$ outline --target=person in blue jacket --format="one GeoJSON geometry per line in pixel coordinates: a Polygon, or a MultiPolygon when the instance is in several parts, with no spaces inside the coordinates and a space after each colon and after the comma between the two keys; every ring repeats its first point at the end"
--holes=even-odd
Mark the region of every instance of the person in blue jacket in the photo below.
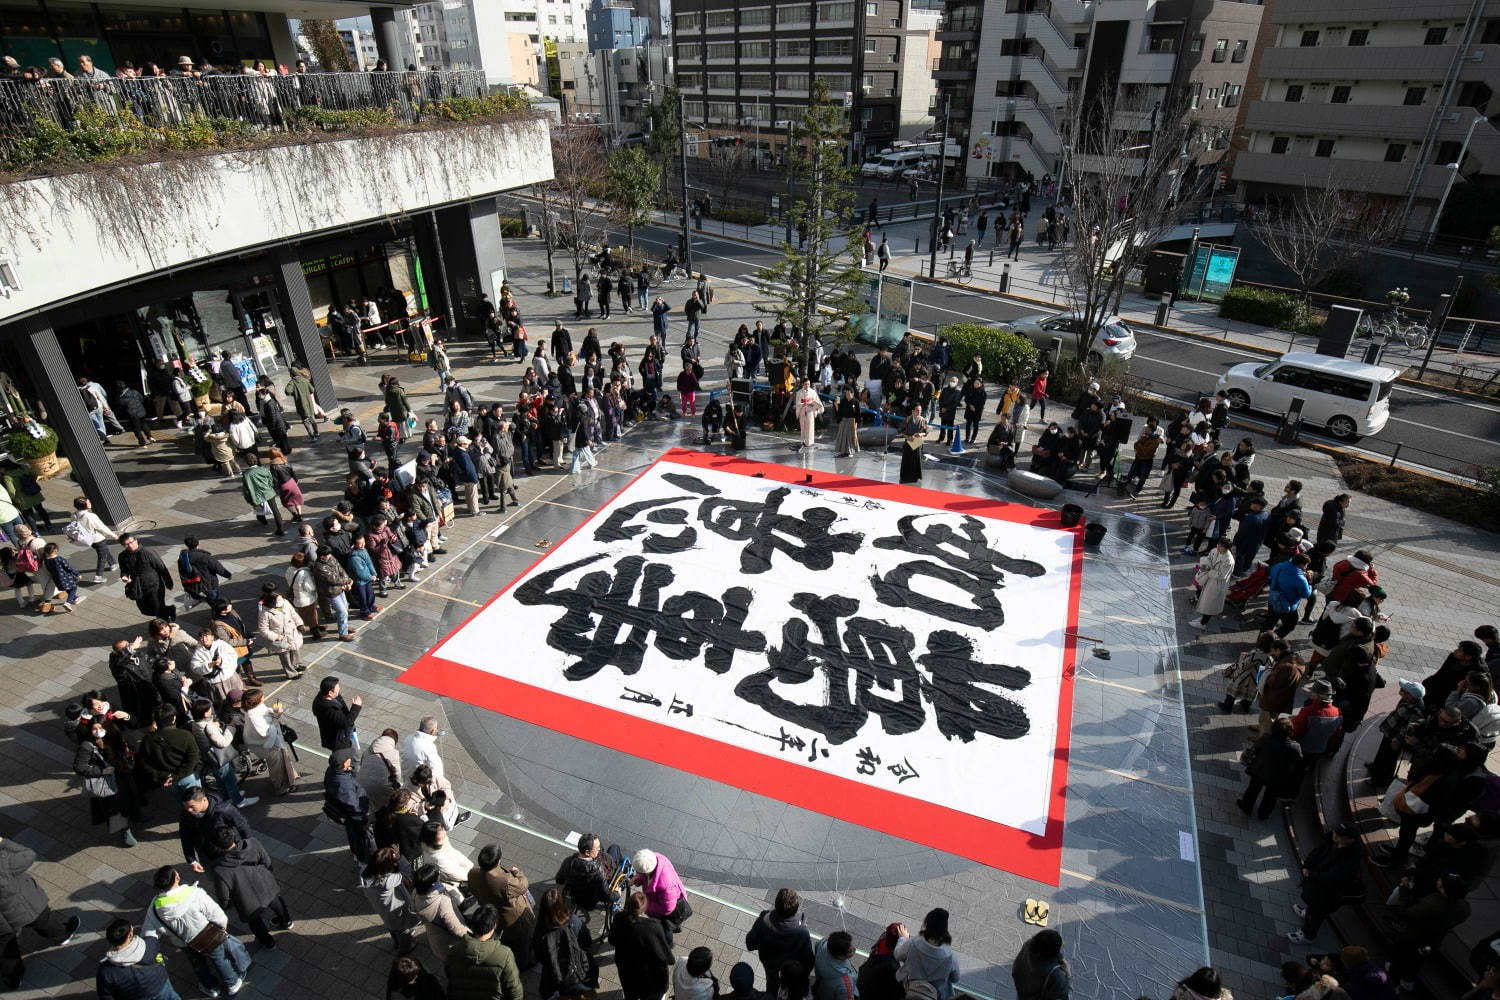
{"type": "Polygon", "coordinates": [[[1268,580],[1268,628],[1273,624],[1277,636],[1284,638],[1296,627],[1301,602],[1311,596],[1312,588],[1305,572],[1310,561],[1305,553],[1298,553],[1292,559],[1280,562],[1271,568],[1268,580]]]}

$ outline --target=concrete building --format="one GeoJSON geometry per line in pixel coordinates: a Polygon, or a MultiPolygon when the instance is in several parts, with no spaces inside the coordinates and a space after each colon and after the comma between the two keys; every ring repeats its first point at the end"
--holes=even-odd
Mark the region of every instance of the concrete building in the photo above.
{"type": "Polygon", "coordinates": [[[684,92],[686,121],[721,139],[737,137],[768,161],[778,160],[785,145],[786,123],[804,112],[812,80],[823,78],[833,99],[847,108],[852,155],[881,148],[898,137],[916,134],[932,124],[927,109],[933,85],[928,67],[938,12],[925,0],[887,0],[755,3],[738,0],[683,0],[673,7],[673,40],[679,88],[684,92]]]}
{"type": "Polygon", "coordinates": [[[605,142],[610,145],[643,141],[648,130],[649,108],[672,79],[672,51],[669,43],[652,42],[638,46],[588,51],[582,45],[558,44],[562,94],[571,120],[599,123],[604,129],[605,142]]]}
{"type": "Polygon", "coordinates": [[[374,68],[379,58],[375,37],[373,32],[355,28],[339,28],[338,33],[344,44],[345,49],[353,63],[355,70],[366,71],[374,68]]]}
{"type": "MultiPolygon", "coordinates": [[[[108,99],[137,109],[146,122],[179,120],[183,108],[203,105],[264,131],[270,143],[179,159],[168,170],[147,161],[128,164],[128,184],[105,163],[86,171],[0,181],[8,186],[0,233],[0,410],[44,411],[79,484],[106,520],[119,525],[131,507],[75,385],[79,375],[101,382],[114,400],[117,382],[150,394],[147,376],[159,363],[196,381],[226,353],[244,374],[283,386],[292,364],[310,368],[322,407],[337,413],[338,397],[329,373],[324,321],[334,304],[401,294],[409,306],[441,320],[437,332],[468,329],[481,292],[496,300],[506,264],[496,195],[552,176],[546,124],[476,122],[432,130],[415,101],[485,93],[479,72],[428,71],[414,96],[403,74],[354,73],[263,78],[234,75],[102,83],[59,81],[29,107],[67,129],[79,103],[108,99]],[[406,125],[368,138],[353,130],[337,142],[276,144],[284,117],[307,103],[351,109],[390,107],[406,125]]],[[[174,64],[177,57],[295,61],[288,15],[338,18],[373,13],[367,4],[332,0],[255,0],[252,11],[186,1],[154,22],[138,4],[94,3],[87,12],[97,23],[80,25],[75,10],[41,37],[0,34],[0,45],[29,64],[55,54],[73,61],[57,29],[82,29],[98,66],[108,71],[127,59],[174,64]],[[200,16],[233,25],[229,46],[174,30],[200,16]]],[[[12,155],[25,130],[17,125],[0,138],[0,158],[12,155]]],[[[38,5],[34,17],[45,20],[51,8],[38,5]]]]}
{"type": "Polygon", "coordinates": [[[592,52],[613,49],[630,48],[647,43],[657,37],[651,19],[640,15],[628,0],[597,0],[588,12],[586,20],[587,40],[588,49],[592,52]]]}
{"type": "Polygon", "coordinates": [[[1197,165],[1208,168],[1227,151],[1236,107],[1240,101],[1262,12],[1258,3],[1224,0],[949,0],[937,37],[943,47],[935,67],[940,103],[946,96],[951,106],[950,131],[966,149],[965,175],[971,179],[1061,174],[1068,116],[1106,95],[1140,111],[1116,115],[1115,126],[1124,135],[1150,133],[1152,108],[1183,106],[1213,138],[1197,165]]]}
{"type": "Polygon", "coordinates": [[[1495,93],[1500,87],[1500,3],[1495,0],[1423,0],[1418,4],[1388,0],[1278,0],[1269,8],[1264,43],[1256,58],[1252,98],[1243,109],[1243,148],[1236,153],[1232,176],[1250,202],[1304,185],[1330,184],[1379,196],[1400,207],[1408,229],[1427,230],[1451,180],[1450,205],[1463,205],[1469,185],[1493,183],[1500,174],[1500,134],[1484,117],[1496,111],[1495,93]]]}

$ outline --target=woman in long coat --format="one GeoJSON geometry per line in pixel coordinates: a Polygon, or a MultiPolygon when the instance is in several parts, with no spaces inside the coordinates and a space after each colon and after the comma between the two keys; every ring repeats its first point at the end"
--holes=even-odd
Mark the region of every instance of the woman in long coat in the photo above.
{"type": "Polygon", "coordinates": [[[808,379],[803,379],[795,398],[795,408],[801,434],[801,443],[804,448],[813,448],[816,432],[816,419],[824,410],[824,404],[808,379]]]}
{"type": "Polygon", "coordinates": [[[899,478],[899,482],[904,484],[921,482],[922,477],[922,448],[929,430],[927,422],[922,416],[920,406],[912,406],[906,419],[899,430],[903,441],[899,478]]]}
{"type": "Polygon", "coordinates": [[[401,562],[397,549],[399,542],[394,532],[389,526],[385,517],[377,515],[371,521],[365,535],[367,548],[374,565],[379,583],[379,596],[385,596],[385,587],[388,582],[397,589],[406,589],[400,582],[401,562]]]}
{"type": "Polygon", "coordinates": [[[835,405],[835,413],[838,423],[835,445],[835,457],[846,457],[861,451],[858,436],[858,422],[859,406],[852,389],[846,387],[843,391],[841,397],[835,405]]]}
{"type": "Polygon", "coordinates": [[[1205,629],[1213,617],[1222,613],[1234,570],[1234,558],[1229,538],[1220,537],[1205,558],[1195,578],[1195,584],[1199,589],[1197,601],[1197,610],[1201,617],[1193,626],[1200,630],[1205,629]]]}

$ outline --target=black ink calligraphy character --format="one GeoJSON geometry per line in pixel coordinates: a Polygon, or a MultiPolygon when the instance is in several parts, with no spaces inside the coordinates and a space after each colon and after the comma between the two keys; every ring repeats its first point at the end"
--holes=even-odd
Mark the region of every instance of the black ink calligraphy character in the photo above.
{"type": "Polygon", "coordinates": [[[810,762],[816,762],[821,753],[822,758],[829,757],[829,751],[825,748],[820,749],[818,746],[819,737],[814,737],[811,744],[808,760],[810,762]]]}
{"type": "Polygon", "coordinates": [[[516,589],[516,600],[523,605],[555,605],[568,610],[550,626],[546,642],[553,648],[580,657],[563,672],[566,680],[586,680],[610,664],[628,676],[640,670],[647,645],[655,633],[657,648],[672,659],[693,659],[708,645],[707,663],[714,671],[725,672],[735,650],[762,651],[766,645],[764,634],[741,629],[748,612],[750,593],[742,588],[729,588],[723,605],[704,594],[691,593],[668,598],[664,607],[660,593],[676,579],[671,568],[648,562],[642,556],[628,556],[616,562],[614,575],[604,568],[584,574],[571,589],[557,585],[564,576],[608,557],[601,552],[531,578],[516,589]]]}
{"type": "Polygon", "coordinates": [[[890,765],[886,768],[893,776],[897,777],[899,784],[911,779],[921,777],[918,773],[911,765],[908,759],[904,758],[901,762],[890,765]]]}
{"type": "Polygon", "coordinates": [[[940,520],[923,529],[916,523],[921,515],[907,515],[898,520],[899,535],[875,539],[875,547],[901,551],[917,556],[882,575],[872,575],[871,582],[882,603],[898,607],[908,607],[935,617],[992,630],[1004,624],[1004,612],[996,592],[1003,588],[1005,572],[1033,578],[1043,575],[1046,569],[1038,562],[1010,557],[989,548],[980,520],[966,516],[962,523],[962,534],[940,520]],[[913,577],[926,576],[969,594],[970,604],[960,606],[913,586],[913,577]]]}
{"type": "Polygon", "coordinates": [[[662,705],[661,700],[647,692],[638,691],[629,687],[624,688],[625,693],[620,696],[620,700],[623,700],[658,707],[662,705]]]}
{"type": "Polygon", "coordinates": [[[780,743],[780,749],[784,752],[788,749],[794,749],[798,751],[805,749],[806,745],[806,741],[796,735],[790,734],[782,727],[776,740],[780,743]]]}
{"type": "Polygon", "coordinates": [[[879,715],[886,734],[897,735],[916,731],[926,722],[921,700],[921,679],[911,655],[916,642],[908,630],[881,622],[854,616],[860,604],[852,598],[796,593],[789,604],[808,619],[791,619],[784,624],[781,645],[768,650],[768,668],[743,678],[735,687],[736,695],[789,723],[819,732],[835,746],[854,738],[872,711],[879,715]],[[801,690],[817,700],[807,703],[790,700],[777,689],[782,685],[804,685],[821,674],[821,683],[801,690]],[[816,641],[809,636],[808,620],[818,632],[816,641]],[[839,618],[850,618],[840,635],[839,618]]]}
{"type": "Polygon", "coordinates": [[[672,702],[669,708],[669,714],[683,714],[688,717],[692,717],[693,713],[693,706],[681,700],[674,694],[672,702]]]}
{"type": "Polygon", "coordinates": [[[858,762],[857,773],[861,774],[872,775],[876,773],[877,766],[881,763],[881,758],[867,745],[856,752],[858,762]]]}
{"type": "Polygon", "coordinates": [[[831,529],[838,517],[832,509],[821,507],[810,507],[802,517],[780,513],[780,505],[792,493],[790,488],[782,487],[772,491],[760,502],[718,498],[705,499],[699,507],[699,519],[706,527],[725,538],[749,543],[741,552],[740,571],[748,575],[763,573],[770,569],[772,553],[779,550],[807,569],[822,571],[832,568],[835,554],[857,552],[864,538],[860,532],[838,532],[831,529]]]}
{"type": "Polygon", "coordinates": [[[1026,735],[1031,727],[1023,706],[984,685],[1015,691],[1026,689],[1032,679],[1029,671],[1011,665],[976,663],[972,642],[963,636],[949,630],[937,630],[929,636],[926,653],[916,659],[931,674],[924,684],[924,694],[934,707],[939,730],[945,737],[970,742],[981,732],[1002,739],[1015,739],[1026,735]]]}

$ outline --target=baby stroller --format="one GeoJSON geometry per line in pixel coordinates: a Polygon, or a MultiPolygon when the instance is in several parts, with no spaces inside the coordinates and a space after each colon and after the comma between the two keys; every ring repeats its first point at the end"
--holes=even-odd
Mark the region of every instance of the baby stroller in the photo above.
{"type": "Polygon", "coordinates": [[[1269,567],[1263,563],[1258,563],[1250,574],[1237,582],[1230,588],[1226,596],[1226,605],[1234,607],[1238,618],[1243,618],[1248,604],[1265,589],[1269,575],[1269,567]]]}

